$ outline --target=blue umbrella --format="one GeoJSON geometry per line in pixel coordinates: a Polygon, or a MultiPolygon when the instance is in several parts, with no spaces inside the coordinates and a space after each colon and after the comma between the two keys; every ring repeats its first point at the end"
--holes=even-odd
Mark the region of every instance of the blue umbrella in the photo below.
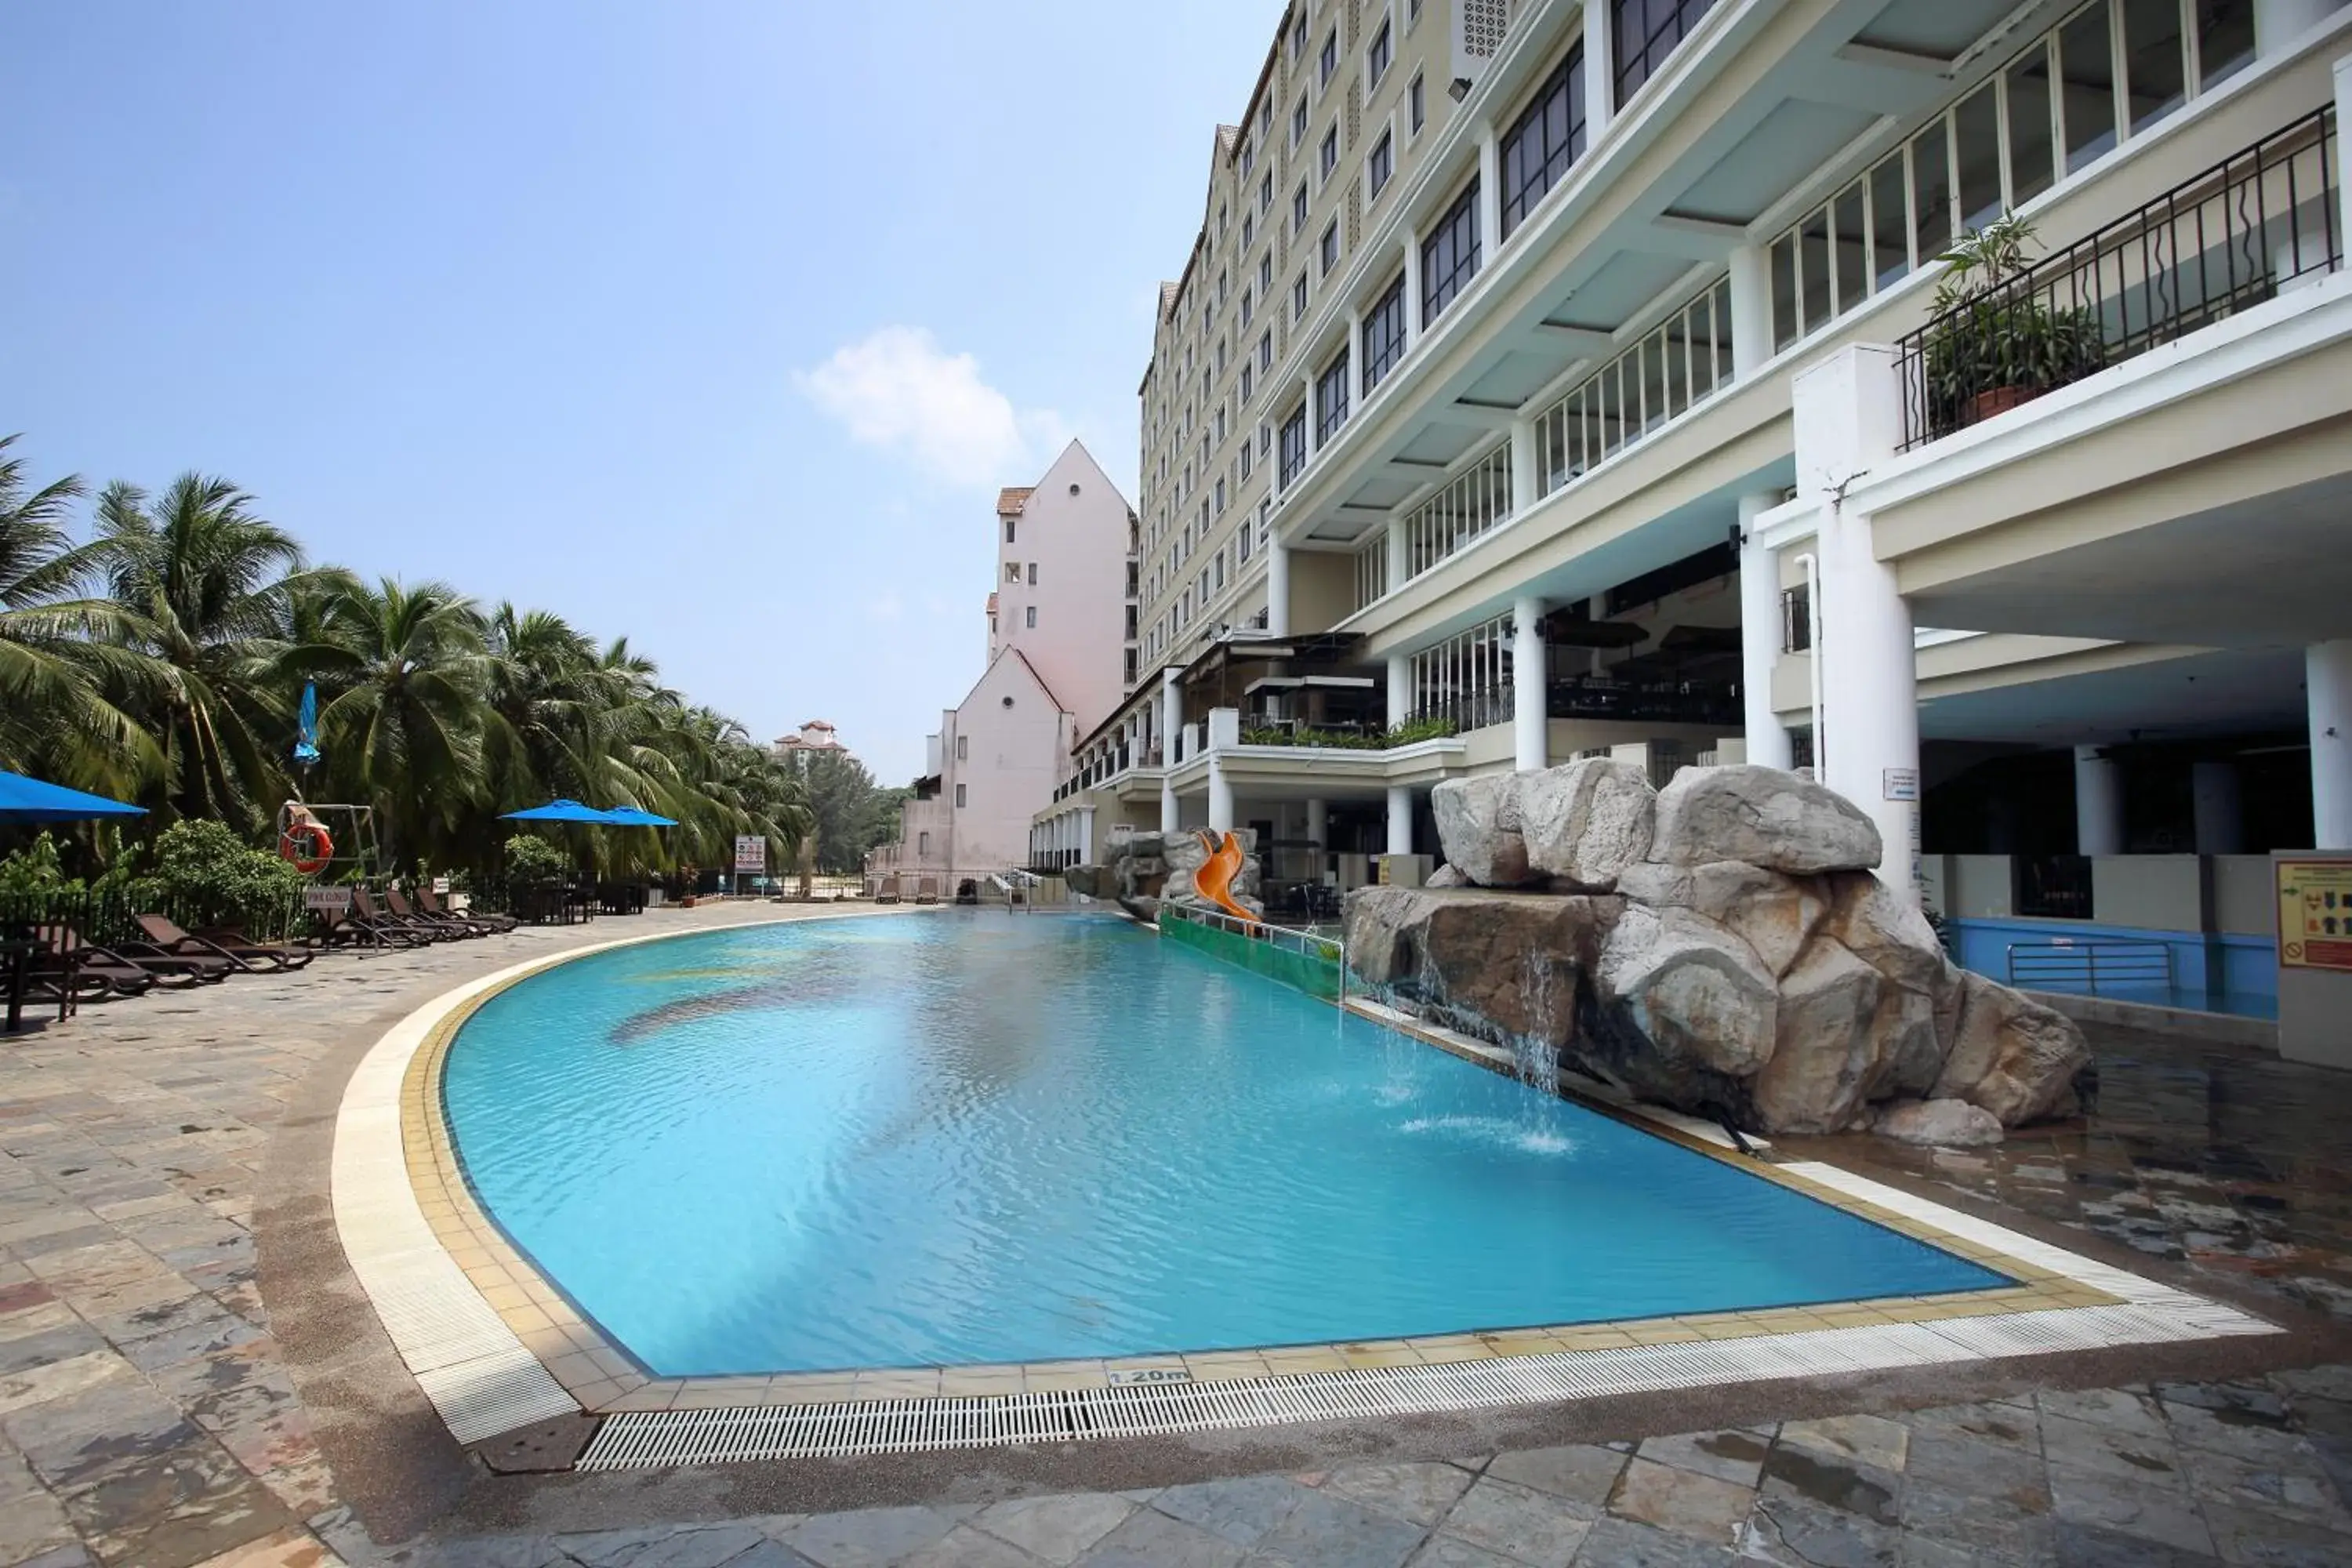
{"type": "Polygon", "coordinates": [[[0,821],[63,821],[145,814],[145,808],[0,771],[0,821]]]}
{"type": "Polygon", "coordinates": [[[293,761],[306,767],[319,763],[320,753],[317,744],[317,704],[315,682],[306,682],[299,707],[298,721],[298,736],[293,751],[293,761]]]}
{"type": "Polygon", "coordinates": [[[594,809],[567,798],[560,798],[541,805],[503,814],[502,819],[512,820],[557,822],[610,826],[631,825],[611,814],[594,809]]]}
{"type": "Polygon", "coordinates": [[[643,826],[667,826],[677,825],[677,821],[629,805],[608,809],[604,816],[617,825],[643,826]]]}

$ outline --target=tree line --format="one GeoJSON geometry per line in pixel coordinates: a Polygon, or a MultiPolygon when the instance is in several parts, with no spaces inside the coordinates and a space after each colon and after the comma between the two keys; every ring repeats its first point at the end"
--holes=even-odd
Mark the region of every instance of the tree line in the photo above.
{"type": "MultiPolygon", "coordinates": [[[[0,768],[146,805],[138,834],[184,820],[218,820],[253,844],[268,843],[280,803],[290,798],[372,805],[383,869],[404,873],[491,868],[513,827],[499,814],[562,796],[604,807],[625,802],[679,820],[672,830],[600,830],[593,845],[613,872],[729,865],[737,835],[766,835],[772,867],[788,868],[816,820],[803,771],[753,740],[742,725],[662,684],[656,666],[622,637],[600,644],[558,614],[501,603],[486,607],[445,582],[373,579],[310,560],[296,536],[257,514],[256,499],[224,479],[189,471],[155,494],[118,480],[91,495],[79,476],[35,486],[11,437],[0,437],[0,768]],[[301,696],[315,682],[320,762],[303,770],[292,762],[301,696]]],[[[84,851],[104,854],[105,835],[86,837],[84,851]]]]}

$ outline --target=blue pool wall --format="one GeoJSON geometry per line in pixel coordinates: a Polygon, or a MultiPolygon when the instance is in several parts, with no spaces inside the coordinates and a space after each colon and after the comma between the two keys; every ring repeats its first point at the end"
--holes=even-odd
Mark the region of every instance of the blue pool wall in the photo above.
{"type": "Polygon", "coordinates": [[[1948,921],[1955,961],[1966,968],[2005,984],[2009,977],[2008,950],[2011,944],[2045,943],[2057,940],[2158,942],[2171,950],[2172,988],[2170,995],[2136,994],[2134,987],[2103,983],[2101,994],[2125,1001],[2140,1001],[2201,1011],[2276,1017],[2278,978],[2274,942],[2269,937],[2211,931],[2187,931],[2053,919],[1969,917],[1948,921]]]}

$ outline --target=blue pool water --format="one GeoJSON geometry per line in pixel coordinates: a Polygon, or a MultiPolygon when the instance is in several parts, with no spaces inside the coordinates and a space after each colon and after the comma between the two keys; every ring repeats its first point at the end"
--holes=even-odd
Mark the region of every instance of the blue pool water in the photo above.
{"type": "Polygon", "coordinates": [[[1974,1289],[2007,1282],[1982,1268],[1107,918],[991,912],[773,925],[640,944],[569,963],[503,992],[467,1021],[448,1051],[443,1094],[454,1140],[483,1204],[557,1285],[658,1375],[1045,1360],[1403,1336],[1974,1289]]]}

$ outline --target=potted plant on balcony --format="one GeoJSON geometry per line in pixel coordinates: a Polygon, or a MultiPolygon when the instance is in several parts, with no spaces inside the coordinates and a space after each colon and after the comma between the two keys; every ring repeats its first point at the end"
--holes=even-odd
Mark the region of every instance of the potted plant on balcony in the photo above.
{"type": "Polygon", "coordinates": [[[1931,322],[1923,335],[1925,389],[1930,426],[1937,436],[1986,419],[2103,368],[2106,353],[2097,312],[2090,308],[2055,306],[2048,288],[2031,281],[2032,229],[2027,219],[2009,213],[1980,230],[1964,231],[1955,247],[1938,258],[1948,265],[1933,300],[1931,322]]]}

